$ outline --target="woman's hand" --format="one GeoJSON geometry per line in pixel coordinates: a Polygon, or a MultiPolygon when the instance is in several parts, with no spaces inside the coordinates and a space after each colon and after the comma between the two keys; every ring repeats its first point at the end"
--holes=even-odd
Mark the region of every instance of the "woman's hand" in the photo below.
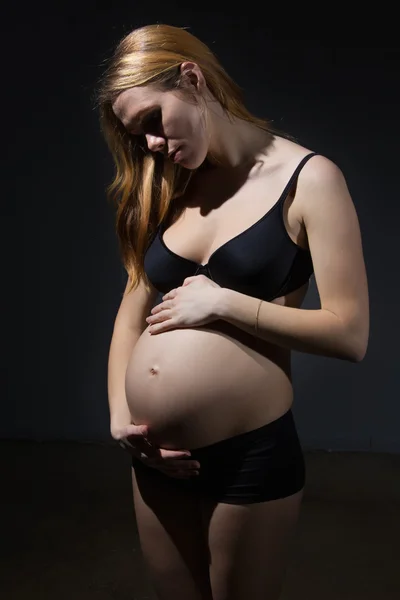
{"type": "Polygon", "coordinates": [[[185,279],[182,286],[177,288],[173,289],[163,296],[163,302],[154,307],[151,311],[151,315],[145,319],[150,326],[148,330],[152,335],[169,330],[179,328],[191,327],[204,325],[217,319],[217,306],[220,299],[220,293],[221,287],[212,280],[201,274],[201,275],[190,277],[185,279]]]}
{"type": "Polygon", "coordinates": [[[186,479],[191,477],[197,475],[200,464],[196,461],[187,459],[191,454],[189,450],[168,450],[159,448],[150,443],[146,438],[148,434],[148,427],[144,425],[138,426],[130,423],[123,425],[114,425],[111,432],[112,436],[119,444],[124,449],[147,466],[154,468],[171,477],[181,479],[186,479]]]}

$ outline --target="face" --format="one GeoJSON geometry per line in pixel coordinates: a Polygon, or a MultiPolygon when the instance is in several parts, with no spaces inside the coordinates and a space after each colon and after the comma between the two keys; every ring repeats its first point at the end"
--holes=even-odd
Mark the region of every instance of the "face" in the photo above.
{"type": "Polygon", "coordinates": [[[208,151],[208,137],[202,112],[199,104],[187,99],[183,96],[174,91],[162,91],[150,85],[131,88],[122,92],[113,104],[113,111],[131,135],[144,136],[149,150],[153,152],[161,152],[166,158],[188,169],[195,169],[201,165],[205,159],[208,151]]]}

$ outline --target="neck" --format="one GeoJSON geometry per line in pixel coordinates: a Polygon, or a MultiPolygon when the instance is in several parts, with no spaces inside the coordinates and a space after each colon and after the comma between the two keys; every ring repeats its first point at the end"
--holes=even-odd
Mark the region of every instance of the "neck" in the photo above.
{"type": "Polygon", "coordinates": [[[218,111],[213,108],[210,111],[210,141],[208,159],[209,162],[216,167],[237,167],[242,166],[252,160],[261,152],[266,150],[272,142],[274,138],[273,134],[259,127],[253,123],[234,117],[229,118],[221,109],[218,111]]]}

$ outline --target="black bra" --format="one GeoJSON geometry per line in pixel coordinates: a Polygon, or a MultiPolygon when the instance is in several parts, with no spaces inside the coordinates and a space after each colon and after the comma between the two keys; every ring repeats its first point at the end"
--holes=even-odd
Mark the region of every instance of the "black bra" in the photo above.
{"type": "Polygon", "coordinates": [[[289,180],[278,201],[257,222],[226,242],[214,251],[205,266],[177,254],[168,248],[163,241],[164,223],[160,225],[146,252],[144,259],[144,269],[153,286],[162,294],[182,285],[185,278],[203,273],[222,287],[232,289],[250,296],[269,301],[287,294],[305,284],[313,273],[311,253],[295,244],[287,233],[283,217],[283,203],[305,163],[317,153],[313,152],[304,157],[289,180]]]}

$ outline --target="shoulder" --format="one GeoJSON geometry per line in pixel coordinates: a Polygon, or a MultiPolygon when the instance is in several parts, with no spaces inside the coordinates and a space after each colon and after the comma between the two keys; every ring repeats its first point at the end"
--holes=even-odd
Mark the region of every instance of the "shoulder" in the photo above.
{"type": "MultiPolygon", "coordinates": [[[[342,171],[337,164],[325,156],[320,154],[316,154],[311,156],[302,169],[299,177],[304,185],[315,187],[315,186],[334,185],[345,179],[342,171]]],[[[311,154],[310,150],[307,154],[311,154]]]]}
{"type": "Polygon", "coordinates": [[[317,213],[321,215],[325,214],[326,218],[341,209],[348,208],[352,202],[345,177],[339,166],[327,157],[318,154],[310,157],[299,173],[297,182],[295,202],[298,213],[302,221],[306,223],[317,213]]]}
{"type": "Polygon", "coordinates": [[[286,181],[300,169],[297,176],[297,182],[299,189],[315,189],[320,187],[336,185],[345,180],[342,171],[333,161],[309,148],[290,140],[281,138],[276,138],[274,142],[274,149],[271,155],[269,170],[267,168],[267,175],[271,170],[276,171],[283,182],[286,181]],[[305,158],[306,160],[305,164],[301,164],[305,158]]]}
{"type": "Polygon", "coordinates": [[[282,185],[296,174],[295,185],[292,190],[292,212],[298,222],[303,223],[318,211],[321,217],[325,214],[326,218],[328,209],[334,205],[337,209],[341,206],[351,203],[351,200],[344,174],[337,164],[324,155],[316,153],[311,149],[288,140],[277,139],[275,143],[276,152],[275,153],[279,176],[282,180],[282,185]]]}

